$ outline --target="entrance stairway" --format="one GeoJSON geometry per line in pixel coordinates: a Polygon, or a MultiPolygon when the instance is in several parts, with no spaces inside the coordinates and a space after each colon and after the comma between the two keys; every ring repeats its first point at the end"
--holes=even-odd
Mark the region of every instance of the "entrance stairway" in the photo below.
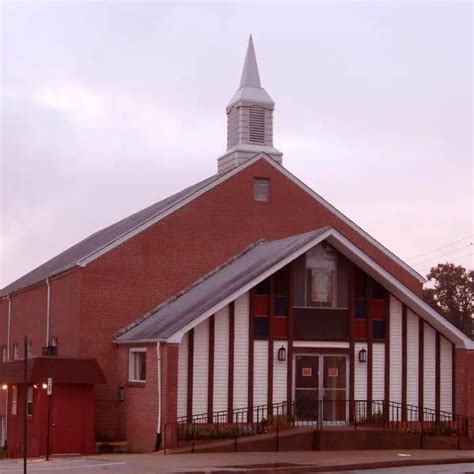
{"type": "Polygon", "coordinates": [[[179,419],[177,423],[169,424],[164,428],[162,447],[165,453],[198,452],[330,450],[384,449],[474,449],[474,419],[459,415],[427,409],[421,411],[416,407],[395,402],[338,400],[330,402],[334,405],[330,408],[322,406],[327,401],[322,401],[316,412],[328,414],[312,420],[299,418],[297,408],[293,402],[276,404],[270,406],[262,405],[248,409],[235,410],[231,413],[219,412],[194,416],[189,420],[184,417],[179,419]],[[177,436],[177,442],[170,443],[170,435],[177,436]]]}

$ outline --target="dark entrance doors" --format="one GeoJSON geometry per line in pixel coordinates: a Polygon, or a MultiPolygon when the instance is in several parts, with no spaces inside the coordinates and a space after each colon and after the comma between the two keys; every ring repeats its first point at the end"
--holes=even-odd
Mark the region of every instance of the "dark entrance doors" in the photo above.
{"type": "Polygon", "coordinates": [[[347,355],[302,354],[295,356],[295,393],[294,397],[297,419],[307,421],[321,421],[325,423],[346,423],[348,413],[348,384],[347,355]]]}

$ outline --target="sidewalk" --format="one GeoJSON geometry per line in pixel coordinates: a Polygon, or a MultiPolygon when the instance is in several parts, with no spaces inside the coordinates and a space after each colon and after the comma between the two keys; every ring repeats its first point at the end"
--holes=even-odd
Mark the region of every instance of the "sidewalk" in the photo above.
{"type": "MultiPolygon", "coordinates": [[[[120,474],[159,473],[203,474],[207,473],[218,474],[229,473],[236,474],[245,473],[274,474],[278,473],[329,472],[378,468],[457,463],[473,463],[474,472],[474,451],[431,451],[427,450],[389,451],[320,451],[245,453],[206,453],[163,455],[158,453],[146,454],[126,454],[104,455],[63,459],[57,458],[49,462],[34,459],[29,466],[29,472],[54,473],[102,473],[106,471],[120,474]]],[[[0,460],[0,473],[21,472],[21,460],[0,460]]]]}
{"type": "Polygon", "coordinates": [[[455,463],[461,463],[474,462],[474,451],[438,451],[417,450],[413,451],[306,451],[297,452],[229,453],[163,455],[155,454],[155,458],[144,461],[143,465],[161,469],[156,472],[175,472],[195,474],[231,472],[235,474],[240,473],[258,473],[262,474],[279,473],[321,472],[403,466],[455,463]],[[406,453],[410,456],[399,456],[406,453]]]}

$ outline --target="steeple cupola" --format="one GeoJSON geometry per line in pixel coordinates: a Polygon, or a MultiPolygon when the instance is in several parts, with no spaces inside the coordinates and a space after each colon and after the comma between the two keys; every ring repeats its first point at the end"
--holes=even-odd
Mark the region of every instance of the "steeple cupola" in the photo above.
{"type": "Polygon", "coordinates": [[[262,151],[279,163],[282,164],[282,153],[273,147],[273,120],[274,102],[267,92],[261,85],[252,36],[250,36],[239,88],[235,93],[226,108],[227,118],[227,152],[218,159],[218,172],[223,172],[244,162],[262,151]]]}

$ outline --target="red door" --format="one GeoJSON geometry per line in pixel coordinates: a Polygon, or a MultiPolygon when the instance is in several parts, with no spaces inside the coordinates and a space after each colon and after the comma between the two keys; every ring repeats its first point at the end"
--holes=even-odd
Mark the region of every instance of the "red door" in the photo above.
{"type": "Polygon", "coordinates": [[[88,415],[86,409],[87,403],[84,396],[83,386],[79,385],[56,385],[53,389],[51,415],[51,454],[68,454],[83,453],[83,447],[84,431],[86,428],[86,420],[88,415]]]}

